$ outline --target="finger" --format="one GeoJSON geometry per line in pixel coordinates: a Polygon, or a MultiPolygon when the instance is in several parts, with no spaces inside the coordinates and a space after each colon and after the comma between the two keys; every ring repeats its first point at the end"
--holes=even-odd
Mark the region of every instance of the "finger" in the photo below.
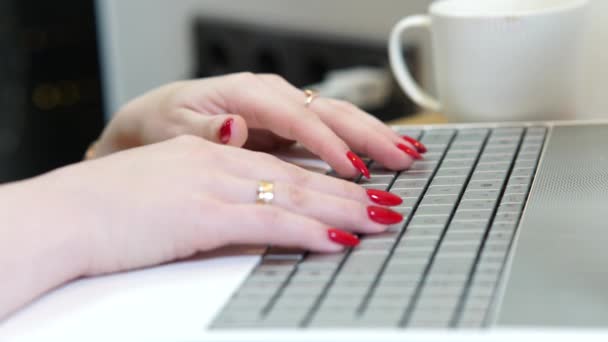
{"type": "MultiPolygon", "coordinates": [[[[351,147],[366,154],[392,169],[403,169],[409,167],[414,159],[421,159],[419,152],[424,147],[416,148],[411,140],[405,140],[378,119],[347,102],[330,99],[320,98],[312,103],[310,108],[351,147]],[[399,154],[405,152],[406,158],[399,154]]],[[[294,99],[302,98],[303,94],[300,90],[294,87],[282,78],[272,74],[264,74],[259,76],[268,84],[284,94],[294,99]]]]}
{"type": "Polygon", "coordinates": [[[250,128],[265,128],[284,138],[298,141],[304,146],[330,164],[336,172],[347,177],[354,177],[361,173],[368,176],[369,172],[363,162],[348,148],[347,144],[319,119],[317,115],[304,106],[304,101],[292,101],[268,86],[256,76],[251,74],[241,74],[233,77],[232,82],[226,92],[230,92],[234,97],[231,111],[240,113],[245,117],[250,128]]]}
{"type": "Polygon", "coordinates": [[[388,192],[366,189],[355,183],[338,178],[307,170],[303,168],[286,162],[274,156],[263,153],[257,153],[240,149],[226,153],[219,153],[222,159],[222,163],[217,163],[217,168],[221,169],[223,173],[243,178],[257,181],[262,179],[283,182],[335,196],[360,202],[366,204],[377,204],[387,206],[396,206],[402,203],[401,198],[388,192]]]}
{"type": "Polygon", "coordinates": [[[264,245],[268,244],[289,247],[296,247],[318,252],[338,252],[343,250],[347,240],[349,245],[358,245],[358,239],[353,235],[331,227],[314,219],[293,213],[279,207],[270,205],[243,204],[239,205],[227,204],[219,208],[217,213],[223,217],[234,217],[234,213],[238,213],[239,220],[223,220],[219,222],[217,228],[221,233],[223,242],[227,244],[253,244],[264,245]],[[341,244],[335,241],[342,241],[341,244]]]}
{"type": "MultiPolygon", "coordinates": [[[[333,105],[340,106],[342,110],[347,111],[355,110],[360,115],[359,119],[363,120],[367,123],[370,124],[372,129],[377,130],[386,135],[395,139],[399,138],[395,132],[375,117],[359,109],[355,106],[344,101],[322,98],[325,100],[330,101],[333,105]]],[[[301,90],[295,87],[281,77],[273,74],[260,74],[260,78],[265,82],[286,95],[295,99],[300,98],[304,98],[303,93],[301,90]]]]}
{"type": "Polygon", "coordinates": [[[180,108],[177,113],[178,117],[178,130],[180,134],[189,134],[198,136],[205,139],[216,143],[240,147],[244,145],[248,137],[248,130],[247,125],[244,119],[238,115],[225,114],[209,115],[200,113],[187,108],[180,108]]]}
{"type": "MultiPolygon", "coordinates": [[[[313,218],[334,227],[340,227],[350,231],[361,233],[376,233],[384,231],[389,224],[396,224],[402,221],[403,217],[397,213],[385,208],[349,199],[331,195],[284,182],[274,182],[272,204],[297,214],[313,218]]],[[[260,183],[254,180],[231,177],[230,181],[223,182],[222,187],[211,185],[211,190],[217,197],[226,202],[240,204],[256,203],[257,197],[257,189],[260,183]]]]}
{"type": "MultiPolygon", "coordinates": [[[[341,101],[337,101],[330,99],[320,98],[311,104],[310,108],[318,114],[321,119],[353,148],[366,154],[390,169],[399,170],[409,167],[415,159],[421,158],[419,154],[410,143],[401,139],[395,132],[375,118],[359,109],[355,106],[341,101]]],[[[301,91],[291,85],[282,78],[271,75],[262,75],[264,80],[286,95],[296,99],[303,96],[301,91]]]]}
{"type": "MultiPolygon", "coordinates": [[[[358,107],[344,101],[331,99],[322,99],[331,103],[330,104],[341,109],[345,112],[349,113],[358,114],[362,121],[371,128],[376,131],[380,132],[390,138],[396,144],[402,144],[421,154],[426,152],[426,147],[417,140],[407,136],[400,136],[392,129],[377,118],[365,112],[358,107]]],[[[418,159],[418,154],[412,153],[413,158],[418,159]]]]}
{"type": "Polygon", "coordinates": [[[315,104],[315,109],[326,124],[340,135],[355,149],[364,153],[374,160],[380,163],[386,167],[393,170],[402,170],[408,168],[416,160],[421,158],[420,154],[407,142],[398,137],[390,128],[386,127],[389,133],[379,127],[374,127],[371,125],[372,121],[367,120],[369,115],[363,112],[359,112],[350,108],[346,109],[341,107],[333,105],[332,102],[326,99],[319,99],[315,104]],[[365,135],[368,139],[360,139],[365,135]]]}

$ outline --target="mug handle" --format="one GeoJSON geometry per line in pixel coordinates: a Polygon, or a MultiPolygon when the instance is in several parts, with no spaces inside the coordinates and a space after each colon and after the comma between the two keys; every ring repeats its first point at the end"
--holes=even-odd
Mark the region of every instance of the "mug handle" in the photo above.
{"type": "Polygon", "coordinates": [[[416,15],[414,16],[406,17],[396,24],[391,33],[389,40],[389,58],[392,70],[398,82],[403,89],[415,103],[427,110],[437,112],[441,111],[441,106],[439,101],[421,89],[414,79],[404,60],[402,53],[402,37],[406,30],[417,27],[421,27],[430,29],[431,25],[431,18],[427,15],[416,15]]]}

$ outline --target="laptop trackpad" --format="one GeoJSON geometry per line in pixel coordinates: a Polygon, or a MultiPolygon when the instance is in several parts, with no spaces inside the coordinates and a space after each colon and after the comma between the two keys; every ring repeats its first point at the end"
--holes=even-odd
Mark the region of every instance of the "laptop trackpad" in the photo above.
{"type": "Polygon", "coordinates": [[[584,126],[556,127],[552,132],[522,221],[515,247],[511,270],[506,281],[505,293],[497,317],[497,326],[537,326],[604,327],[608,325],[608,125],[584,126]]]}

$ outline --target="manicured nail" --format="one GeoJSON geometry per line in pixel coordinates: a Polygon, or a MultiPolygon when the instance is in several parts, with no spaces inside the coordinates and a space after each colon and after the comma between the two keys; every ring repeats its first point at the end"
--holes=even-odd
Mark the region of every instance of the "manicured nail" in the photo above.
{"type": "Polygon", "coordinates": [[[330,240],[344,246],[351,247],[357,246],[360,242],[359,238],[355,235],[349,233],[335,228],[331,228],[327,230],[328,236],[330,240]]]}
{"type": "Polygon", "coordinates": [[[374,202],[381,205],[388,206],[397,206],[403,202],[400,197],[389,192],[373,189],[368,189],[366,191],[369,198],[374,202]]]}
{"type": "Polygon", "coordinates": [[[422,158],[422,156],[416,151],[403,144],[397,144],[397,147],[401,150],[409,155],[413,158],[417,160],[423,159],[422,158]]]}
{"type": "Polygon", "coordinates": [[[363,161],[362,162],[361,158],[351,151],[347,151],[347,157],[351,162],[356,169],[367,178],[369,179],[370,177],[370,173],[367,167],[363,161]]]}
{"type": "Polygon", "coordinates": [[[375,206],[369,206],[367,209],[368,215],[372,221],[382,224],[388,225],[398,223],[403,220],[403,216],[396,212],[387,208],[375,206]]]}
{"type": "Polygon", "coordinates": [[[410,143],[416,148],[419,153],[425,153],[427,152],[427,148],[420,142],[419,141],[408,136],[402,136],[402,138],[406,141],[410,143]]]}
{"type": "Polygon", "coordinates": [[[219,136],[221,143],[226,144],[228,143],[231,137],[232,131],[232,125],[234,121],[234,118],[230,118],[225,121],[221,127],[219,132],[219,136]]]}

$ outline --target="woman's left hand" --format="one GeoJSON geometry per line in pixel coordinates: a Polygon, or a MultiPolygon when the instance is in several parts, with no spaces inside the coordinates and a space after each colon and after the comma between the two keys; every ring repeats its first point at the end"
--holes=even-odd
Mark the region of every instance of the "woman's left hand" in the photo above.
{"type": "Polygon", "coordinates": [[[307,106],[305,94],[277,75],[242,73],[198,80],[178,82],[156,89],[129,103],[116,114],[98,141],[95,152],[97,157],[125,149],[162,141],[184,134],[192,134],[214,142],[264,151],[297,141],[324,160],[343,177],[354,177],[360,173],[367,174],[366,167],[351,150],[367,155],[390,169],[397,170],[405,169],[425,151],[424,146],[411,139],[401,137],[380,121],[349,103],[333,99],[318,97],[307,106]]]}

